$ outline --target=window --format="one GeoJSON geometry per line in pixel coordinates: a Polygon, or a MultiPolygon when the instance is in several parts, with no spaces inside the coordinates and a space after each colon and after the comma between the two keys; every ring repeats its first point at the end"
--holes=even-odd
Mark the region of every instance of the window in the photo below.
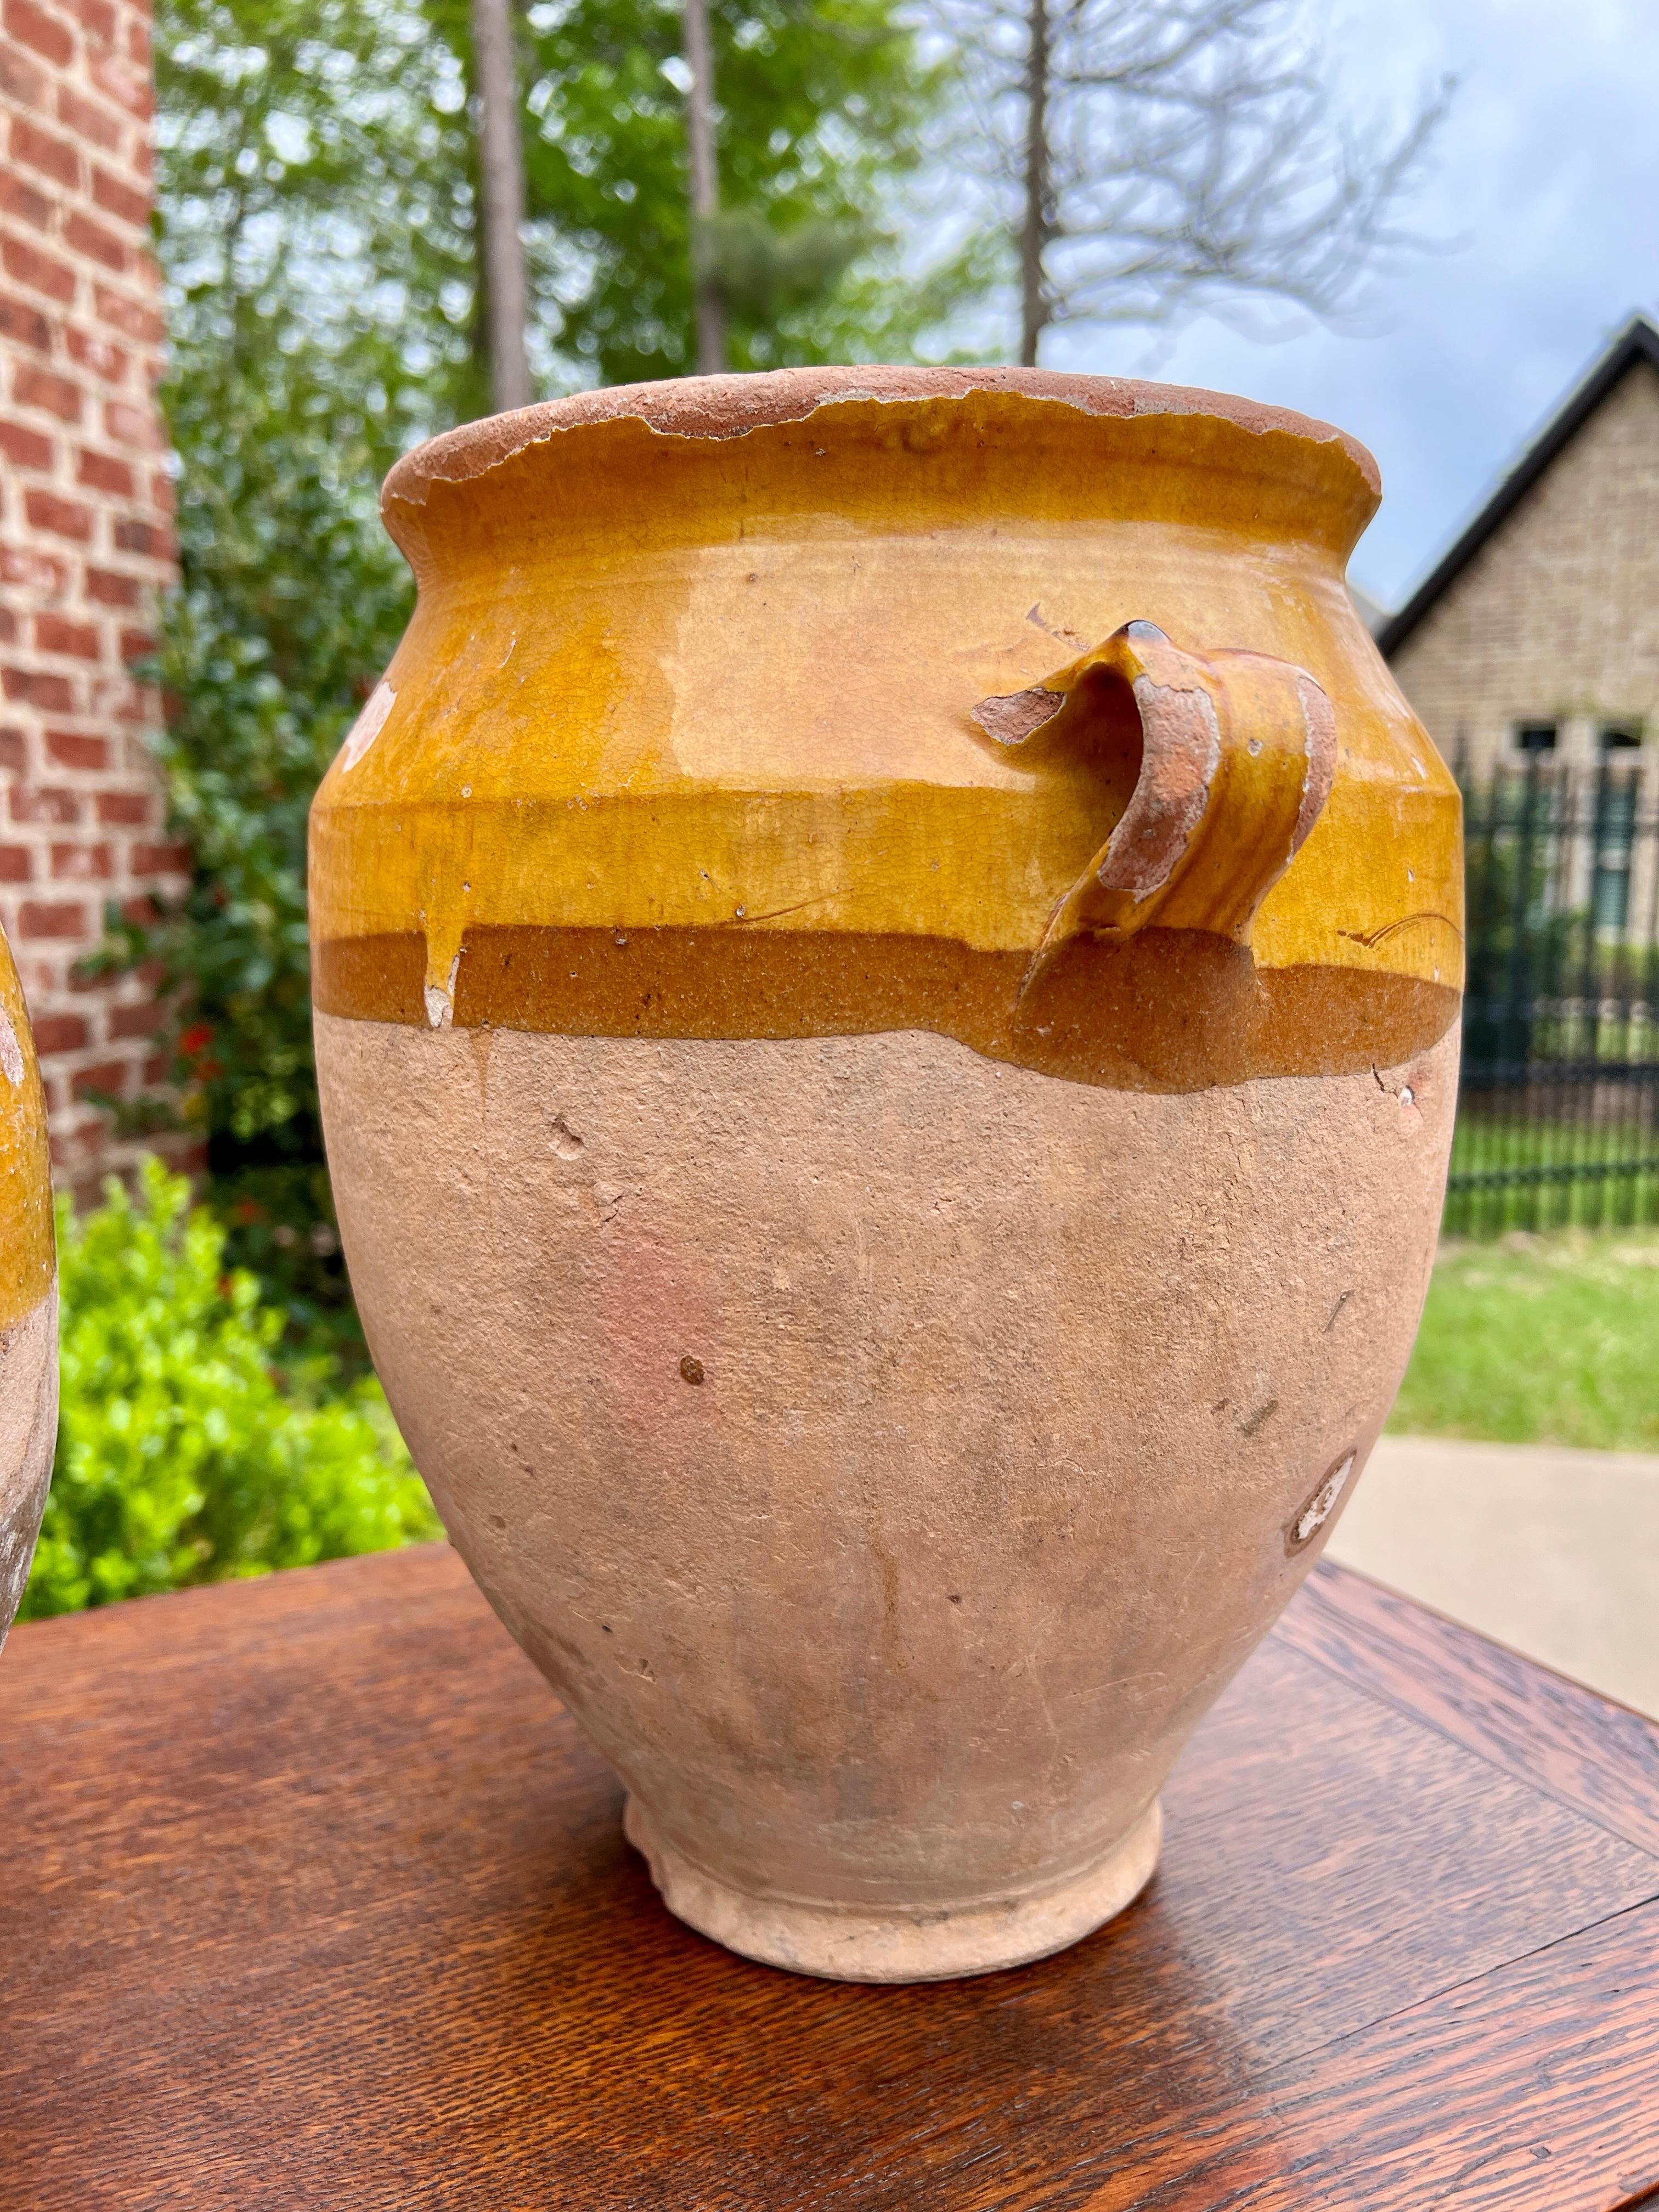
{"type": "Polygon", "coordinates": [[[1605,753],[1638,749],[1642,743],[1642,732],[1639,724],[1630,722],[1604,724],[1601,732],[1601,749],[1605,753]]]}
{"type": "Polygon", "coordinates": [[[1597,795],[1595,834],[1595,869],[1592,896],[1593,925],[1599,933],[1620,935],[1628,925],[1632,849],[1635,838],[1638,778],[1625,774],[1614,779],[1604,772],[1597,795]]]}
{"type": "Polygon", "coordinates": [[[1558,726],[1555,722],[1522,722],[1516,726],[1515,738],[1516,747],[1521,752],[1530,755],[1553,753],[1557,745],[1558,726]]]}

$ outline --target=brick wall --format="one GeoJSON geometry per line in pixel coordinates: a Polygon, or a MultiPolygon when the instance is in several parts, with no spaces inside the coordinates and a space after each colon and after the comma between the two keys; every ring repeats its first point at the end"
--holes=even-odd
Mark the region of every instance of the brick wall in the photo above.
{"type": "Polygon", "coordinates": [[[1393,673],[1444,756],[1481,770],[1513,754],[1513,728],[1522,721],[1555,721],[1560,729],[1559,757],[1584,765],[1595,758],[1601,726],[1610,720],[1644,725],[1649,754],[1659,748],[1659,372],[1637,362],[1391,657],[1393,673]]]}
{"type": "Polygon", "coordinates": [[[152,97],[147,0],[0,0],[0,910],[27,992],[46,1079],[58,1175],[82,1187],[132,1156],[88,1094],[133,1098],[161,1075],[153,1041],[157,1011],[141,978],[88,981],[76,965],[100,939],[107,901],[130,907],[159,888],[178,888],[182,855],[164,843],[159,787],[143,738],[157,702],[131,679],[128,665],[149,650],[155,594],[172,573],[171,491],[154,393],[162,337],[157,276],[148,250],[152,97]]]}

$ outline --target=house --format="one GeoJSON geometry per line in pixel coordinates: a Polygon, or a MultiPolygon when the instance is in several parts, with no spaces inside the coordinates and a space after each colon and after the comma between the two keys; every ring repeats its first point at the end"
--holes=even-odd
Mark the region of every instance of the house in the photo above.
{"type": "Polygon", "coordinates": [[[1403,608],[1380,625],[1376,640],[1398,682],[1447,759],[1467,780],[1536,756],[1583,773],[1607,764],[1642,769],[1650,783],[1659,744],[1659,329],[1642,317],[1632,319],[1403,608]]]}

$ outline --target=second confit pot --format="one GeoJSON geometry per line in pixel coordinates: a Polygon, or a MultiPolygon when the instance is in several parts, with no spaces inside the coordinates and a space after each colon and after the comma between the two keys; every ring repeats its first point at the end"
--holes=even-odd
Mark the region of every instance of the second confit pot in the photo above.
{"type": "Polygon", "coordinates": [[[1352,612],[1343,568],[1378,495],[1370,457],[1327,426],[1214,395],[1026,371],[855,371],[695,380],[586,395],[451,433],[398,466],[383,510],[421,587],[410,632],[316,799],[311,841],[318,1063],[330,1158],[352,1279],[391,1402],[453,1538],[497,1611],[624,1777],[629,1830],[676,1913],[750,1956],[818,1974],[890,1981],[975,1972],[1057,1949],[1125,1905],[1156,1863],[1159,1786],[1198,1721],[1297,1588],[1379,1429],[1407,1356],[1430,1266],[1451,1127],[1462,953],[1457,793],[1352,612]]]}
{"type": "Polygon", "coordinates": [[[3,933],[0,933],[0,1644],[3,1643],[27,1583],[52,1468],[58,1415],[58,1308],[52,1195],[45,1101],[21,985],[3,933]]]}

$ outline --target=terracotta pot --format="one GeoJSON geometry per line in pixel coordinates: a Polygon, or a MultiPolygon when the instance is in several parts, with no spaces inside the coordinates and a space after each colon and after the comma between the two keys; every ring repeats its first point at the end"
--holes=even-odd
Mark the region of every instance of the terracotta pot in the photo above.
{"type": "Polygon", "coordinates": [[[595,393],[458,430],[406,459],[387,482],[384,514],[421,584],[411,628],[317,797],[311,834],[318,1057],[329,1150],[352,1278],[390,1399],[457,1544],[504,1621],[614,1761],[629,1786],[628,1827],[675,1912],[740,1952],[805,1972],[881,1981],[961,1974],[1032,1959],[1122,1908],[1155,1864],[1158,1787],[1199,1719],[1297,1587],[1380,1426],[1408,1352],[1430,1264],[1452,1121],[1461,949],[1458,796],[1351,608],[1343,566],[1378,496],[1370,457],[1326,426],[1216,396],[1030,371],[802,371],[595,393]]]}
{"type": "Polygon", "coordinates": [[[56,1436],[58,1405],[58,1326],[54,1227],[45,1100],[21,985],[3,933],[0,932],[0,1645],[9,1628],[26,1585],[50,1481],[56,1436]]]}

